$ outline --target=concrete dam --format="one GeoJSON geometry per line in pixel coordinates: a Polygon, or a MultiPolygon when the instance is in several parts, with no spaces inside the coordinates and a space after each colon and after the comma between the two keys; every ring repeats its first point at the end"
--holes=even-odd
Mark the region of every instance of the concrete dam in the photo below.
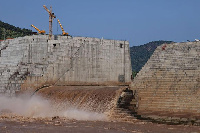
{"type": "MultiPolygon", "coordinates": [[[[67,109],[70,113],[79,111],[72,119],[79,119],[85,115],[79,115],[80,112],[84,113],[85,111],[94,116],[95,117],[90,119],[100,120],[110,118],[119,120],[122,118],[131,121],[136,119],[130,115],[132,114],[121,115],[116,112],[127,112],[127,109],[123,109],[117,108],[117,100],[121,93],[131,82],[131,76],[132,72],[129,45],[129,41],[123,41],[102,39],[85,37],[53,36],[53,40],[49,40],[47,35],[35,35],[31,36],[28,36],[5,40],[0,42],[0,80],[1,82],[0,87],[1,101],[7,101],[6,104],[14,106],[8,106],[4,107],[5,103],[0,102],[0,115],[3,109],[4,110],[29,117],[37,117],[42,115],[42,117],[50,117],[45,114],[52,114],[49,116],[63,116],[67,109]],[[47,99],[51,103],[49,104],[40,105],[47,99]],[[28,99],[24,100],[24,95],[28,95],[28,99]],[[24,109],[20,112],[15,112],[20,108],[24,109]],[[35,104],[38,100],[43,98],[39,103],[35,104]],[[29,105],[31,103],[31,99],[34,99],[33,104],[29,105]],[[5,96],[11,97],[9,99],[3,97],[5,96]],[[45,109],[46,105],[51,106],[45,109]],[[23,104],[21,104],[25,101],[29,102],[23,104]],[[24,105],[28,105],[27,110],[24,105]],[[22,101],[19,103],[14,103],[18,101],[22,101]],[[42,98],[37,98],[38,95],[42,98]],[[23,114],[20,113],[22,112],[27,112],[23,114]],[[16,98],[16,100],[11,100],[16,98]],[[105,113],[107,114],[105,118],[105,113]]],[[[70,119],[70,115],[65,116],[70,119]]]]}
{"type": "Polygon", "coordinates": [[[54,36],[54,40],[48,40],[48,35],[35,35],[31,36],[21,37],[15,39],[3,41],[0,44],[0,82],[1,80],[0,88],[0,92],[5,94],[12,95],[19,91],[34,90],[44,86],[50,86],[55,85],[59,86],[80,85],[97,86],[104,85],[126,85],[130,84],[131,80],[131,69],[129,49],[129,43],[126,41],[121,41],[101,39],[96,38],[80,37],[58,36],[54,36]]]}
{"type": "Polygon", "coordinates": [[[172,123],[187,123],[188,121],[193,124],[200,125],[200,117],[199,113],[200,111],[200,107],[199,103],[200,99],[199,95],[200,93],[200,42],[186,42],[184,43],[180,43],[164,44],[158,47],[148,61],[134,79],[132,83],[131,88],[137,92],[137,114],[147,119],[153,119],[156,121],[172,123]]]}
{"type": "Polygon", "coordinates": [[[77,108],[102,113],[106,113],[109,118],[125,121],[133,122],[137,118],[149,121],[153,121],[165,123],[182,124],[192,124],[200,125],[199,116],[200,107],[198,103],[200,99],[199,97],[200,79],[199,73],[200,71],[200,42],[175,43],[171,44],[164,44],[158,47],[148,61],[134,79],[130,80],[132,72],[129,45],[128,41],[123,41],[102,39],[85,37],[53,36],[54,40],[48,40],[48,35],[35,35],[31,36],[26,36],[0,42],[0,94],[8,96],[20,96],[19,93],[28,92],[33,95],[39,95],[52,101],[52,105],[61,106],[66,108],[72,105],[77,108]],[[128,85],[130,89],[127,90],[128,85]]]}

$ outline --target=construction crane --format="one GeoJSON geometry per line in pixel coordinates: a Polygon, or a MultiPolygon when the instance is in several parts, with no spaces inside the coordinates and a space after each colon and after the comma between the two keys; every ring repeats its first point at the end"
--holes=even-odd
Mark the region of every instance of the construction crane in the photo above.
{"type": "Polygon", "coordinates": [[[50,9],[49,11],[45,5],[43,5],[44,9],[49,13],[49,40],[51,40],[52,34],[52,23],[54,18],[56,18],[56,16],[55,16],[53,12],[52,14],[52,8],[50,5],[50,9]]]}
{"type": "Polygon", "coordinates": [[[65,32],[58,18],[57,20],[62,30],[62,35],[67,36],[69,36],[69,34],[65,32]]]}
{"type": "Polygon", "coordinates": [[[36,27],[34,25],[30,25],[33,27],[37,30],[39,34],[45,34],[45,31],[44,30],[40,30],[36,27]]]}

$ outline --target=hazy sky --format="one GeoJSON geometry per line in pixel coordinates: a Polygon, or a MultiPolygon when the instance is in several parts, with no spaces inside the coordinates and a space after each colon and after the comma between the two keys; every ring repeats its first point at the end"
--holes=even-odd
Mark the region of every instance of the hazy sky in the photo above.
{"type": "MultiPolygon", "coordinates": [[[[33,24],[40,29],[48,31],[49,24],[48,19],[48,13],[44,10],[43,5],[46,5],[48,9],[52,4],[53,8],[53,11],[62,24],[66,32],[74,36],[83,36],[103,38],[108,39],[127,40],[130,42],[130,46],[142,45],[151,41],[160,40],[167,40],[179,42],[189,40],[200,39],[200,0],[0,0],[0,20],[19,27],[31,29],[35,31],[36,30],[29,25],[33,24]]],[[[53,25],[53,34],[61,34],[61,30],[55,19],[53,25]]]]}

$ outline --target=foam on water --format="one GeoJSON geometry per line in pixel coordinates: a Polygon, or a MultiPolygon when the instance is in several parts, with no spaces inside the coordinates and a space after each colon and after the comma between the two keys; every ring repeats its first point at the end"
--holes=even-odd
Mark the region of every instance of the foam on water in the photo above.
{"type": "Polygon", "coordinates": [[[102,113],[100,113],[78,109],[74,107],[70,106],[66,109],[59,109],[54,107],[51,103],[51,101],[45,99],[39,96],[35,95],[33,97],[29,97],[24,95],[23,96],[17,97],[9,97],[1,96],[0,99],[0,112],[7,112],[27,117],[41,117],[43,118],[48,117],[52,117],[56,116],[65,117],[69,119],[84,120],[92,120],[90,121],[97,120],[106,120],[106,115],[102,113]]]}
{"type": "Polygon", "coordinates": [[[113,107],[116,105],[116,99],[120,93],[120,87],[116,87],[84,86],[86,87],[81,86],[77,87],[71,86],[65,87],[61,86],[53,86],[55,87],[44,88],[36,93],[31,98],[30,94],[23,94],[16,97],[10,97],[0,96],[0,112],[8,112],[22,116],[29,117],[43,117],[41,118],[58,116],[60,117],[64,117],[68,119],[85,120],[107,120],[108,115],[113,107]]]}

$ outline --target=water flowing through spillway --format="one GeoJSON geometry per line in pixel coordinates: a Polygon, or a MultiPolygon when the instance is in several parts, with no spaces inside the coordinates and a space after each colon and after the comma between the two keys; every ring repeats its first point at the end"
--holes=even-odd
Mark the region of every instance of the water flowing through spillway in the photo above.
{"type": "Polygon", "coordinates": [[[42,89],[37,93],[53,101],[57,104],[55,105],[60,105],[61,107],[68,106],[66,105],[70,106],[70,105],[84,110],[93,111],[97,112],[102,113],[111,108],[112,108],[113,104],[114,104],[113,101],[115,98],[117,94],[117,90],[119,90],[119,87],[109,87],[89,86],[70,86],[64,87],[54,86],[56,87],[51,87],[42,89]]]}
{"type": "Polygon", "coordinates": [[[43,88],[36,92],[31,98],[26,95],[21,95],[17,97],[12,98],[0,97],[0,112],[10,112],[19,115],[27,117],[55,117],[53,116],[65,117],[69,119],[84,120],[107,120],[107,114],[110,110],[116,106],[116,99],[120,96],[121,87],[94,86],[55,86],[43,88]]]}

